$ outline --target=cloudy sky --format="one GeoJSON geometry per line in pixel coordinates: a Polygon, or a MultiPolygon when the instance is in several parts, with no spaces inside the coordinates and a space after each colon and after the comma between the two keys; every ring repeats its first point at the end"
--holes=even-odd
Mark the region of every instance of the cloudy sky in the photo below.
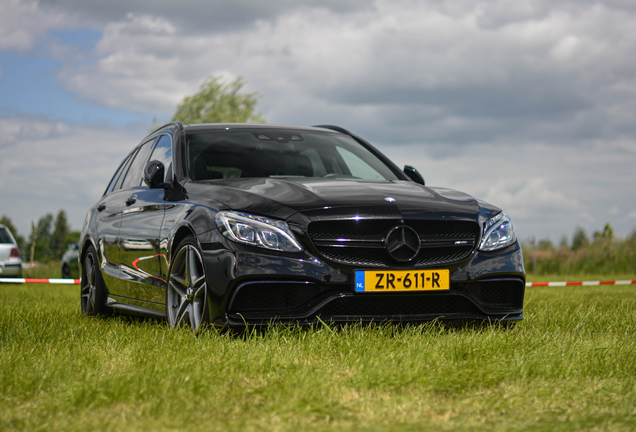
{"type": "Polygon", "coordinates": [[[231,80],[242,75],[248,82],[246,92],[260,92],[259,109],[269,123],[307,125],[337,123],[371,141],[398,163],[416,165],[429,185],[457,188],[501,207],[512,216],[521,239],[570,236],[578,225],[591,232],[610,222],[618,235],[628,236],[636,227],[636,3],[631,0],[503,0],[483,1],[461,0],[268,0],[180,0],[0,0],[0,213],[11,217],[22,235],[28,235],[30,222],[49,212],[66,209],[72,227],[79,230],[86,210],[99,199],[110,177],[127,152],[147,134],[154,120],[168,121],[184,96],[194,93],[209,75],[222,75],[231,80]]]}

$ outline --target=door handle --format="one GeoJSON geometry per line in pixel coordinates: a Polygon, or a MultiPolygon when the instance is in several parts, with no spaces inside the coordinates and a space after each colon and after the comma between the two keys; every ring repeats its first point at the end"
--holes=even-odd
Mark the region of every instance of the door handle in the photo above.
{"type": "Polygon", "coordinates": [[[106,207],[106,205],[102,203],[103,204],[100,204],[96,207],[99,212],[103,211],[106,207]]]}
{"type": "Polygon", "coordinates": [[[128,206],[135,203],[137,199],[137,195],[136,194],[132,194],[125,202],[127,206],[128,206]]]}

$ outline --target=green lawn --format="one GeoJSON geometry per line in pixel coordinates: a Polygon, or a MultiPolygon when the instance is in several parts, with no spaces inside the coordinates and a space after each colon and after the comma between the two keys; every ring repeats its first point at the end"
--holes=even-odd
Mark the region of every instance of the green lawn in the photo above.
{"type": "Polygon", "coordinates": [[[73,286],[0,284],[0,431],[114,430],[186,430],[190,431],[231,430],[364,430],[450,431],[475,430],[636,430],[636,286],[529,288],[526,295],[526,319],[511,330],[494,326],[453,329],[434,324],[402,328],[390,326],[300,329],[275,328],[263,333],[240,337],[209,331],[195,337],[188,330],[171,331],[165,323],[124,318],[84,319],[79,312],[79,287],[73,286]]]}

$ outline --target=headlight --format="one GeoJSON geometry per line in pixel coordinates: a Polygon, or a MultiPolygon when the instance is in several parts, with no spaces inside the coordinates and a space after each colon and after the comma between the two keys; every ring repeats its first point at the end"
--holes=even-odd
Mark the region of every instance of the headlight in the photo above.
{"type": "Polygon", "coordinates": [[[513,225],[510,217],[503,213],[500,213],[484,223],[484,232],[479,249],[482,251],[491,251],[503,248],[513,244],[516,240],[513,225]]]}
{"type": "Polygon", "coordinates": [[[286,222],[265,217],[243,213],[226,211],[216,213],[215,220],[221,234],[231,240],[241,243],[264,248],[269,249],[287,252],[300,252],[304,250],[302,246],[298,243],[286,222]]]}

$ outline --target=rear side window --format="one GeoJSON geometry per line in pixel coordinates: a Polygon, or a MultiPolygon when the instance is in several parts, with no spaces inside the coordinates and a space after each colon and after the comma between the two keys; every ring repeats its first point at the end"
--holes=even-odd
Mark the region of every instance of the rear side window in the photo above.
{"type": "Polygon", "coordinates": [[[13,240],[5,227],[0,227],[0,243],[7,244],[13,244],[13,240]]]}
{"type": "Polygon", "coordinates": [[[121,187],[122,189],[126,189],[140,186],[142,183],[142,176],[143,170],[148,160],[154,139],[142,145],[132,161],[121,187]]]}
{"type": "Polygon", "coordinates": [[[129,165],[131,159],[136,152],[137,151],[133,151],[132,153],[128,155],[124,161],[121,164],[113,177],[107,189],[104,194],[105,195],[112,192],[113,190],[117,190],[121,185],[124,174],[129,165]],[[116,185],[120,185],[117,188],[116,185]]]}

